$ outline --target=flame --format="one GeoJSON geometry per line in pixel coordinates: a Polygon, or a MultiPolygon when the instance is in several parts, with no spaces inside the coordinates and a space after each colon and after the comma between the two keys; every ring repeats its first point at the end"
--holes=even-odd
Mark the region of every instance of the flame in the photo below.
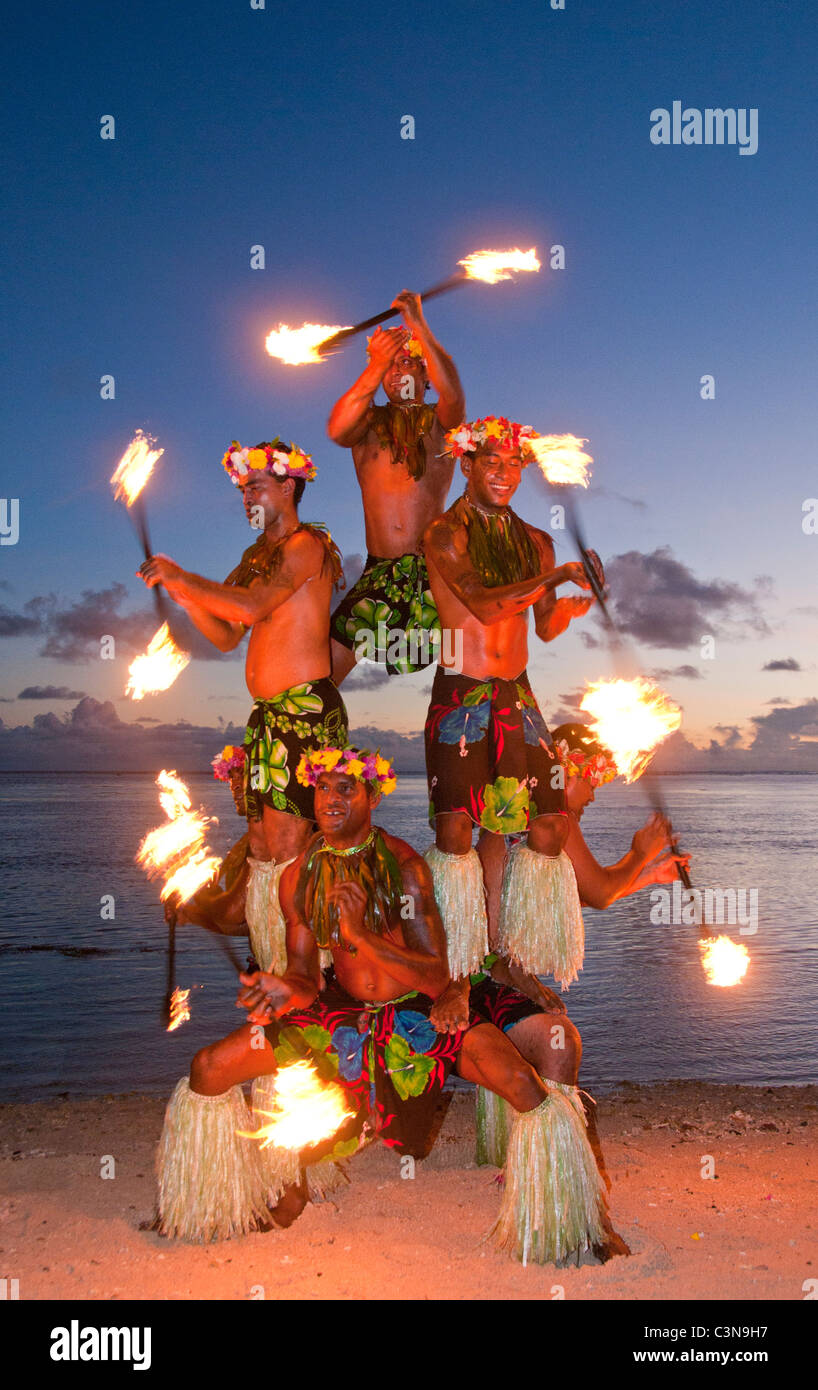
{"type": "Polygon", "coordinates": [[[590,726],[598,741],[613,753],[618,771],[629,784],[642,775],[658,745],[681,725],[681,709],[652,682],[641,677],[632,680],[616,679],[600,681],[590,684],[580,704],[580,709],[591,715],[590,726]]]}
{"type": "Polygon", "coordinates": [[[467,278],[478,279],[490,284],[511,278],[513,271],[538,271],[541,264],[536,255],[536,248],[532,248],[526,253],[515,247],[515,250],[499,251],[483,250],[472,253],[457,263],[465,268],[467,278]]]}
{"type": "Polygon", "coordinates": [[[270,332],[265,341],[266,350],[271,356],[279,358],[284,364],[293,365],[320,362],[325,360],[317,350],[318,345],[335,334],[343,330],[343,326],[306,323],[299,328],[291,328],[285,324],[280,324],[278,329],[270,332]]]}
{"type": "Polygon", "coordinates": [[[169,1003],[169,1020],[166,1031],[173,1031],[190,1019],[190,1011],[189,1002],[190,989],[182,990],[177,986],[173,991],[169,1003]]]}
{"type": "Polygon", "coordinates": [[[129,678],[125,690],[125,695],[131,695],[134,700],[141,700],[145,695],[167,690],[191,661],[190,654],[180,649],[172,639],[167,621],[155,633],[148,646],[147,651],[136,657],[129,667],[129,678]]]}
{"type": "Polygon", "coordinates": [[[184,903],[214,877],[222,860],[209,854],[204,844],[207,828],[215,821],[204,813],[192,811],[187,785],[174,773],[162,769],[156,779],[156,784],[160,789],[160,802],[169,822],[149,832],[142,841],[136,857],[151,878],[163,873],[165,881],[160,897],[163,902],[175,894],[184,903]]]}
{"type": "Polygon", "coordinates": [[[200,889],[213,880],[219,869],[222,861],[218,856],[208,855],[205,847],[201,847],[194,852],[167,877],[159,898],[163,902],[175,894],[183,904],[194,896],[200,889]]]}
{"type": "Polygon", "coordinates": [[[699,947],[702,954],[702,964],[709,984],[721,987],[731,987],[742,980],[749,966],[750,960],[748,949],[745,945],[735,942],[725,934],[698,941],[699,947]]]}
{"type": "Polygon", "coordinates": [[[145,435],[138,429],[110,480],[115,488],[114,496],[117,501],[124,498],[128,507],[134,503],[149,479],[156,463],[163,453],[164,449],[155,450],[150,447],[157,442],[153,437],[145,435]]]}
{"type": "Polygon", "coordinates": [[[572,484],[588,488],[589,478],[589,466],[594,459],[581,448],[588,440],[569,434],[540,436],[526,441],[526,447],[535,455],[537,463],[547,481],[555,485],[572,484]]]}
{"type": "Polygon", "coordinates": [[[258,1139],[262,1149],[272,1146],[295,1150],[317,1143],[335,1133],[346,1119],[351,1118],[355,1112],[347,1108],[345,1089],[333,1082],[323,1083],[312,1065],[306,1059],[284,1066],[275,1075],[275,1110],[256,1112],[270,1116],[269,1121],[254,1132],[238,1131],[243,1137],[258,1139]]]}

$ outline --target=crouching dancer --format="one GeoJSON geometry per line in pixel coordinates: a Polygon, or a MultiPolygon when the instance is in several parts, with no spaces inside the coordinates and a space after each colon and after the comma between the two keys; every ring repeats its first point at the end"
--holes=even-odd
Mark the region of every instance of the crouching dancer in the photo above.
{"type": "Polygon", "coordinates": [[[283,1152],[277,1183],[263,1177],[254,1140],[238,1133],[254,1129],[240,1085],[260,1075],[273,1075],[297,1058],[311,1058],[320,1077],[333,1077],[345,1090],[350,1116],[323,1145],[302,1152],[301,1161],[346,1154],[376,1135],[399,1152],[424,1157],[441,1088],[450,1071],[498,1092],[517,1112],[510,1137],[505,1187],[494,1239],[524,1262],[562,1260],[601,1243],[606,1219],[604,1190],[580,1115],[561,1089],[541,1079],[502,1032],[474,1016],[452,1033],[438,1033],[429,1019],[433,1004],[449,984],[445,938],[426,863],[408,845],[371,824],[372,810],[396,782],[388,761],[358,751],[323,748],[305,754],[298,768],[299,780],[314,785],[317,835],[283,874],[279,893],[286,922],[288,967],[284,973],[244,976],[239,1001],[251,1020],[229,1036],[199,1052],[169,1101],[158,1159],[160,1232],[196,1240],[240,1234],[263,1227],[270,1218],[289,1225],[308,1200],[303,1178],[283,1152]],[[324,991],[319,994],[319,950],[323,946],[333,955],[324,991]]]}

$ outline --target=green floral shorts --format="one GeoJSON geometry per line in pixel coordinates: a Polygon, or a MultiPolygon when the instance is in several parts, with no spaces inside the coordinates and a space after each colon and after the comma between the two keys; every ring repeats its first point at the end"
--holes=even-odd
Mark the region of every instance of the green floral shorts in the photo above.
{"type": "Polygon", "coordinates": [[[298,784],[296,771],[303,752],[313,747],[343,746],[347,737],[347,713],[341,695],[329,677],[317,681],[293,687],[270,699],[256,699],[248,722],[244,742],[247,759],[245,767],[245,797],[248,820],[261,819],[264,805],[307,819],[313,820],[313,787],[298,784]]]}
{"type": "Polygon", "coordinates": [[[430,588],[425,560],[413,552],[393,559],[379,559],[368,554],[363,574],[333,613],[331,623],[332,638],[358,655],[385,665],[388,675],[412,673],[438,661],[440,629],[437,610],[430,588]]]}

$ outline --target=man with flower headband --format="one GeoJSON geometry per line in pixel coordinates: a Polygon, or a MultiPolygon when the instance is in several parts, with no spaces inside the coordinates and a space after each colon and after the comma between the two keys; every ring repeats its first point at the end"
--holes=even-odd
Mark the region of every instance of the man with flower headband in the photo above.
{"type": "Polygon", "coordinates": [[[328,434],[337,444],[351,449],[363,502],[368,554],[363,575],[332,615],[333,676],[339,685],[361,656],[384,663],[389,675],[414,671],[430,663],[439,651],[440,631],[420,544],[424,529],[443,509],[453,473],[453,463],[444,450],[444,431],[462,420],[466,404],[455,364],[430,332],[418,295],[403,290],[392,305],[402,312],[405,328],[377,329],[369,341],[369,363],[359,379],[335,404],[328,421],[328,434]],[[437,403],[427,404],[423,398],[430,381],[438,393],[437,403]],[[388,397],[385,405],[372,403],[380,384],[388,397]]]}
{"type": "Polygon", "coordinates": [[[524,1260],[562,1260],[602,1241],[606,1216],[603,1186],[575,1109],[560,1085],[556,1053],[550,1080],[543,1081],[497,1028],[476,1018],[454,1033],[437,1033],[428,1016],[449,979],[444,935],[427,866],[408,844],[371,825],[372,810],[396,782],[387,760],[350,748],[323,748],[303,754],[298,779],[314,789],[318,834],[283,874],[280,893],[287,924],[287,971],[244,975],[238,1000],[251,1021],[228,1037],[199,1052],[169,1101],[158,1159],[159,1191],[157,1226],[163,1234],[203,1240],[256,1230],[271,1213],[278,1224],[290,1224],[306,1203],[307,1193],[294,1152],[268,1149],[265,1168],[250,1136],[252,1124],[241,1089],[242,1082],[276,1073],[295,1061],[309,1061],[321,1079],[344,1087],[347,1117],[336,1129],[301,1152],[301,1161],[349,1156],[370,1134],[403,1153],[422,1158],[429,1149],[430,1130],[443,1083],[450,1070],[497,1091],[518,1112],[518,1127],[543,1106],[552,1108],[560,1174],[552,1192],[540,1173],[533,1186],[511,1139],[503,1203],[495,1231],[498,1244],[524,1260]],[[321,993],[318,952],[329,948],[334,963],[321,993]]]}
{"type": "Polygon", "coordinates": [[[551,537],[517,517],[510,505],[537,436],[531,428],[494,416],[452,429],[445,440],[467,479],[465,493],[425,532],[424,545],[433,590],[444,627],[459,627],[463,634],[463,670],[451,673],[442,662],[436,673],[426,725],[427,769],[436,845],[428,854],[447,935],[453,979],[458,982],[438,1005],[439,1022],[461,1021],[467,1009],[469,973],[477,969],[489,946],[530,977],[524,988],[543,998],[534,976],[552,973],[562,986],[575,977],[582,952],[582,920],[573,869],[564,849],[568,828],[562,774],[550,737],[527,678],[528,610],[533,609],[536,634],[550,642],[590,606],[590,598],[554,598],[555,587],[569,580],[590,588],[579,562],[555,568],[551,537]],[[512,853],[503,878],[506,834],[527,835],[527,843],[512,853]],[[481,832],[477,853],[471,847],[475,823],[481,832]]]}
{"type": "MultiPolygon", "coordinates": [[[[162,582],[171,597],[185,609],[196,626],[220,651],[231,651],[250,632],[245,671],[248,688],[255,701],[244,739],[244,793],[249,826],[249,851],[245,912],[254,951],[261,963],[284,967],[284,930],[276,890],[284,865],[296,857],[312,834],[313,790],[300,784],[295,773],[304,747],[342,742],[348,732],[345,705],[330,676],[329,617],[333,588],[342,578],[340,555],[325,527],[300,522],[296,511],[306,484],[316,476],[311,456],[276,439],[247,449],[234,440],[221,463],[240,493],[247,518],[261,533],[223,584],[186,571],[165,556],[153,556],[138,571],[149,586],[162,582]]],[[[225,920],[235,921],[239,908],[234,900],[243,887],[233,890],[225,920]]],[[[217,895],[199,904],[211,917],[219,915],[217,895]]]]}

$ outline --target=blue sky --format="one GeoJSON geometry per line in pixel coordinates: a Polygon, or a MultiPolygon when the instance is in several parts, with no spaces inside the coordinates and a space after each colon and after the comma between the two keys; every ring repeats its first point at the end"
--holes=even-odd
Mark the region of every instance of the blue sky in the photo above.
{"type": "MultiPolygon", "coordinates": [[[[582,512],[589,537],[620,581],[619,616],[632,627],[640,589],[657,598],[636,653],[642,670],[669,672],[663,683],[684,706],[686,731],[699,744],[749,738],[774,699],[806,712],[815,693],[815,537],[802,532],[802,502],[815,494],[814,15],[806,4],[687,4],[669,13],[649,4],[458,4],[285,6],[206,3],[50,6],[15,15],[4,95],[8,187],[6,340],[13,348],[6,378],[4,495],[20,500],[20,541],[0,549],[3,720],[8,727],[72,709],[74,698],[17,698],[21,690],[82,692],[115,703],[119,718],[240,722],[249,704],[239,662],[195,661],[170,692],[136,709],[123,699],[128,641],[116,663],[87,657],[96,614],[144,612],[136,543],[107,479],[137,425],[153,432],[166,450],[147,499],[154,544],[189,568],[222,578],[249,540],[241,507],[218,461],[227,444],[280,434],[313,452],[320,472],[301,507],[303,517],[326,520],[346,554],[363,550],[362,518],[349,455],[325,439],[326,414],[364,362],[359,340],[320,367],[284,368],[263,352],[264,334],[280,321],[351,322],[385,306],[398,290],[433,284],[478,246],[565,246],[566,268],[492,288],[473,286],[430,305],[429,322],[460,365],[470,417],[494,412],[589,438],[596,469],[582,512]],[[651,110],[683,105],[758,108],[759,152],[741,157],[737,147],[655,147],[649,140],[651,110]],[[701,662],[698,630],[717,635],[715,660],[701,662]],[[116,400],[99,399],[101,374],[115,374],[116,400]],[[100,116],[116,117],[116,140],[99,139],[100,116]],[[250,270],[250,246],[265,245],[266,270],[250,270]],[[715,375],[715,400],[699,398],[702,374],[715,375]],[[400,140],[402,115],[415,116],[415,140],[400,140]],[[680,567],[665,574],[654,553],[669,550],[680,567]],[[785,660],[800,670],[761,669],[785,660]]],[[[576,630],[533,658],[530,670],[547,715],[570,707],[563,698],[610,669],[604,649],[585,645],[576,630]]],[[[425,677],[397,685],[349,693],[352,719],[408,732],[423,727],[425,677]]],[[[547,515],[546,496],[527,477],[517,507],[534,521],[547,515]]]]}

